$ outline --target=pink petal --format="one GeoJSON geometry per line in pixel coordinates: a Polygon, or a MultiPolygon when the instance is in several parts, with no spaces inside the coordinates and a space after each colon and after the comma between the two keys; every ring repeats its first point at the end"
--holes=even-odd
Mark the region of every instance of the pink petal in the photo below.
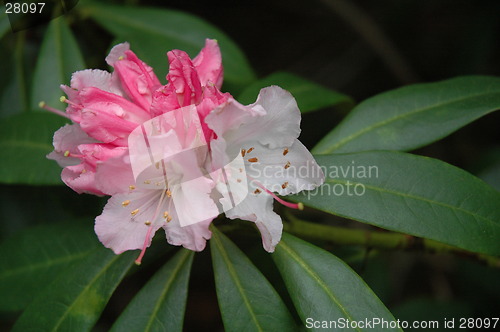
{"type": "Polygon", "coordinates": [[[186,52],[178,50],[174,50],[167,53],[170,65],[170,69],[167,78],[170,84],[174,86],[179,102],[180,106],[186,106],[192,104],[196,104],[201,100],[202,90],[199,78],[195,68],[186,52]]]}
{"type": "Polygon", "coordinates": [[[69,166],[65,167],[62,172],[61,177],[64,183],[71,188],[76,192],[80,194],[85,193],[100,195],[104,194],[96,187],[95,178],[95,173],[91,170],[87,170],[83,164],[77,164],[79,165],[69,166]]]}
{"type": "Polygon", "coordinates": [[[128,154],[128,150],[123,152],[123,154],[109,159],[104,162],[98,163],[95,176],[96,185],[98,189],[107,195],[112,195],[129,192],[136,182],[133,175],[128,154]]]}
{"type": "Polygon", "coordinates": [[[127,146],[127,138],[130,132],[137,127],[137,124],[123,119],[121,115],[126,112],[118,105],[110,103],[102,102],[100,103],[94,103],[91,108],[82,109],[80,126],[88,135],[102,142],[113,144],[119,146],[127,146]]]}
{"type": "Polygon", "coordinates": [[[122,59],[114,62],[115,73],[117,73],[120,79],[121,83],[123,89],[133,102],[142,107],[145,111],[149,111],[151,105],[153,93],[161,84],[153,71],[153,69],[139,59],[137,57],[132,51],[125,51],[125,57],[122,59]]]}
{"type": "Polygon", "coordinates": [[[154,92],[151,107],[150,109],[151,117],[159,116],[173,110],[181,107],[179,100],[175,91],[175,87],[171,84],[167,84],[167,85],[160,88],[154,92]]]}
{"type": "Polygon", "coordinates": [[[193,60],[193,64],[195,67],[202,85],[205,86],[209,85],[209,81],[213,84],[219,89],[221,88],[223,80],[223,72],[222,59],[220,49],[217,41],[212,39],[206,39],[204,48],[200,52],[193,60]]]}

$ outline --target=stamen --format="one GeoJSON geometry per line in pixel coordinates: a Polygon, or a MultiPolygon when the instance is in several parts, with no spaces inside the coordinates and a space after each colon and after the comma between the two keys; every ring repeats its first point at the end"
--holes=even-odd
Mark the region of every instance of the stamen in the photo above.
{"type": "Polygon", "coordinates": [[[166,193],[167,197],[170,198],[172,197],[172,193],[171,193],[170,189],[167,189],[165,193],[166,193]]]}
{"type": "Polygon", "coordinates": [[[72,106],[78,109],[83,109],[83,106],[75,103],[69,100],[64,96],[61,96],[59,100],[61,101],[59,102],[67,103],[67,104],[72,106]]]}
{"type": "Polygon", "coordinates": [[[248,159],[248,161],[252,163],[257,162],[258,162],[258,158],[255,157],[253,158],[248,159]]]}
{"type": "Polygon", "coordinates": [[[135,216],[139,211],[139,209],[134,209],[136,210],[131,211],[131,215],[135,216]]]}
{"type": "Polygon", "coordinates": [[[143,247],[140,254],[136,260],[135,259],[135,264],[138,265],[140,265],[143,257],[147,248],[150,238],[153,227],[154,226],[150,225],[147,232],[143,246],[143,247]]]}
{"type": "Polygon", "coordinates": [[[129,188],[129,190],[133,190],[137,187],[134,185],[130,185],[129,188]]]}
{"type": "Polygon", "coordinates": [[[118,60],[123,60],[124,58],[124,56],[120,56],[119,55],[118,60]]]}
{"type": "Polygon", "coordinates": [[[152,182],[150,180],[146,180],[145,179],[144,184],[149,184],[152,182]]]}
{"type": "Polygon", "coordinates": [[[288,148],[285,148],[283,151],[283,155],[284,157],[287,153],[288,154],[289,151],[288,148]]]}
{"type": "Polygon", "coordinates": [[[284,182],[281,187],[283,188],[281,189],[286,189],[288,186],[288,182],[284,182]]]}
{"type": "Polygon", "coordinates": [[[169,215],[168,211],[165,211],[163,215],[163,216],[166,220],[169,216],[169,215]]]}
{"type": "Polygon", "coordinates": [[[253,151],[255,149],[252,147],[249,149],[248,149],[247,153],[249,153],[253,151]]]}
{"type": "Polygon", "coordinates": [[[241,149],[241,153],[242,157],[245,157],[246,151],[245,149],[241,149]]]}
{"type": "Polygon", "coordinates": [[[122,206],[125,207],[129,205],[130,204],[130,200],[126,200],[122,202],[122,206]]]}
{"type": "Polygon", "coordinates": [[[289,161],[285,164],[284,169],[288,169],[291,165],[290,161],[289,161]]]}
{"type": "Polygon", "coordinates": [[[82,158],[85,156],[81,154],[73,154],[69,152],[71,151],[67,150],[66,150],[63,155],[65,157],[82,158]]]}
{"type": "Polygon", "coordinates": [[[300,202],[296,204],[285,201],[277,196],[272,192],[267,189],[261,184],[259,182],[255,181],[256,184],[265,191],[269,194],[277,201],[283,205],[294,209],[303,210],[304,208],[303,203],[300,202]]]}
{"type": "Polygon", "coordinates": [[[38,105],[39,107],[55,114],[66,118],[70,120],[70,116],[64,112],[62,111],[46,105],[47,104],[43,101],[40,101],[38,105]]]}
{"type": "Polygon", "coordinates": [[[261,193],[261,190],[257,188],[256,190],[255,188],[254,194],[258,194],[261,193]]]}
{"type": "Polygon", "coordinates": [[[151,225],[151,221],[147,220],[147,222],[146,220],[144,224],[148,226],[151,225]]]}

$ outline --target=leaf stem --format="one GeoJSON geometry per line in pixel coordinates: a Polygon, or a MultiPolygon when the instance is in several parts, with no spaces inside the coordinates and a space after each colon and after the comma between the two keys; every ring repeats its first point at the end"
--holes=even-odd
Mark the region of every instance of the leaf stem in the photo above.
{"type": "Polygon", "coordinates": [[[287,212],[287,218],[289,222],[284,223],[284,230],[292,234],[311,239],[322,240],[328,241],[340,245],[358,245],[376,249],[387,250],[419,250],[432,253],[448,253],[478,260],[490,266],[500,268],[500,257],[497,257],[468,251],[436,241],[395,232],[388,232],[354,229],[329,225],[325,225],[304,221],[287,212]]]}

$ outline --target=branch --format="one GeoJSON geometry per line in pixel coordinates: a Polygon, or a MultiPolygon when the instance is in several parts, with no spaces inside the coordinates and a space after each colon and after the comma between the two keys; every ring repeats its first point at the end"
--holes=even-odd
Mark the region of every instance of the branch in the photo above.
{"type": "Polygon", "coordinates": [[[314,223],[303,221],[288,213],[287,215],[289,222],[284,222],[284,230],[293,234],[311,239],[324,240],[340,245],[358,245],[370,248],[386,250],[421,250],[432,253],[450,253],[459,256],[471,258],[481,261],[490,266],[500,268],[500,257],[493,256],[471,252],[429,239],[415,237],[410,235],[399,233],[352,229],[341,227],[314,223]]]}

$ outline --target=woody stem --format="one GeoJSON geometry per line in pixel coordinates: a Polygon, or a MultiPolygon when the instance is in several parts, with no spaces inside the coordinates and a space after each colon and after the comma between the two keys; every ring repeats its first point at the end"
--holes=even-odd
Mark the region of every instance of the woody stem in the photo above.
{"type": "Polygon", "coordinates": [[[284,230],[288,232],[305,238],[319,240],[325,240],[340,245],[359,245],[369,248],[385,250],[422,250],[426,252],[439,253],[448,253],[460,256],[469,257],[483,262],[491,266],[500,267],[500,257],[491,256],[485,254],[475,253],[432,240],[395,232],[354,229],[302,221],[288,212],[287,217],[289,222],[284,223],[284,230]]]}

